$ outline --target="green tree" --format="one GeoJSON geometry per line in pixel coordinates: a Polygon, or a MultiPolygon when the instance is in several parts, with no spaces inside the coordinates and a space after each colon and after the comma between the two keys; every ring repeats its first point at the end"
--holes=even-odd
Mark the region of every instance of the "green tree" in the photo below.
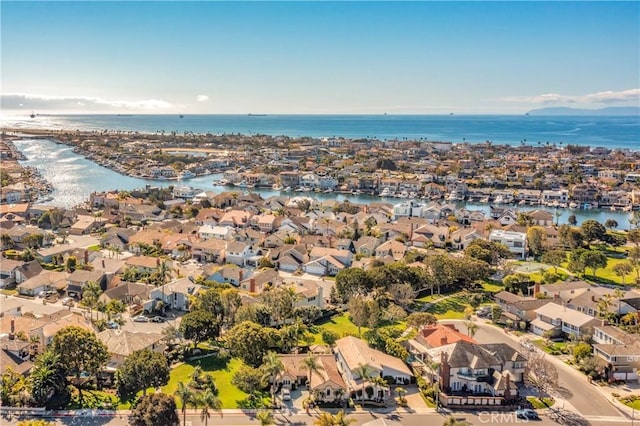
{"type": "Polygon", "coordinates": [[[566,261],[567,256],[565,251],[561,249],[553,249],[543,254],[542,259],[543,262],[554,266],[556,275],[558,272],[558,267],[562,265],[562,263],[566,261]]]}
{"type": "Polygon", "coordinates": [[[74,256],[69,256],[66,261],[66,270],[69,272],[74,272],[77,266],[77,258],[74,256]]]}
{"type": "Polygon", "coordinates": [[[166,385],[169,380],[170,369],[166,359],[163,354],[146,349],[134,352],[126,358],[125,362],[119,366],[115,374],[116,386],[121,397],[127,399],[141,391],[146,395],[147,388],[152,387],[157,388],[166,385]]]}
{"type": "Polygon", "coordinates": [[[258,410],[256,414],[256,418],[260,423],[261,426],[267,426],[275,424],[274,418],[272,412],[269,410],[258,410]]]}
{"type": "Polygon", "coordinates": [[[358,332],[361,336],[361,327],[366,326],[373,328],[377,326],[380,320],[381,310],[378,302],[371,297],[358,295],[351,298],[348,304],[349,313],[352,321],[358,328],[358,332]]]}
{"type": "Polygon", "coordinates": [[[598,240],[603,240],[606,234],[606,227],[599,222],[595,220],[585,220],[581,225],[581,229],[587,243],[589,244],[593,241],[598,240]]]}
{"type": "Polygon", "coordinates": [[[618,223],[616,220],[612,219],[607,219],[605,222],[604,226],[607,228],[616,228],[618,227],[618,223]]]}
{"type": "Polygon", "coordinates": [[[187,339],[192,340],[195,348],[201,342],[208,340],[217,338],[220,332],[220,325],[218,320],[211,312],[198,309],[184,315],[180,323],[179,330],[182,335],[187,339]]]}
{"type": "Polygon", "coordinates": [[[272,351],[268,351],[263,358],[263,362],[261,368],[263,375],[263,379],[265,383],[270,383],[270,391],[272,399],[272,403],[275,407],[275,395],[277,387],[276,388],[277,379],[284,370],[284,366],[281,360],[276,353],[272,351]]]}
{"type": "Polygon", "coordinates": [[[232,356],[240,358],[247,364],[256,367],[260,366],[263,358],[271,346],[271,340],[269,330],[253,322],[247,321],[238,324],[226,332],[224,338],[226,345],[232,356]]]}
{"type": "Polygon", "coordinates": [[[322,339],[324,343],[332,347],[339,338],[339,335],[335,332],[330,330],[322,330],[321,335],[322,339]]]}
{"type": "MultiPolygon", "coordinates": [[[[60,362],[64,367],[68,376],[75,376],[78,380],[83,372],[92,376],[96,376],[99,371],[105,366],[109,358],[106,346],[99,340],[93,332],[84,329],[76,326],[70,326],[62,329],[54,335],[51,345],[51,351],[59,356],[60,362]]],[[[78,389],[80,393],[80,397],[82,400],[81,386],[78,389]]]]}
{"type": "Polygon", "coordinates": [[[155,393],[143,396],[139,399],[129,418],[129,424],[132,426],[179,426],[179,420],[176,408],[176,404],[174,398],[163,393],[155,393]]]}
{"type": "Polygon", "coordinates": [[[577,223],[577,218],[575,214],[571,214],[568,218],[568,222],[570,225],[575,226],[577,223]]]}
{"type": "Polygon", "coordinates": [[[345,268],[336,274],[335,283],[336,295],[338,299],[345,302],[355,295],[362,294],[367,294],[373,287],[373,283],[368,273],[360,268],[345,268]]]}
{"type": "Polygon", "coordinates": [[[260,369],[249,366],[243,366],[233,375],[231,383],[247,394],[253,394],[257,391],[265,388],[266,382],[264,372],[260,369]]]}
{"type": "Polygon", "coordinates": [[[365,407],[365,383],[369,382],[374,375],[374,371],[372,367],[368,364],[359,364],[353,371],[354,375],[362,380],[362,406],[365,407]]]}
{"type": "Polygon", "coordinates": [[[311,394],[311,390],[312,388],[311,383],[313,374],[320,374],[324,369],[317,356],[311,352],[309,352],[302,362],[302,365],[305,370],[307,370],[308,374],[309,393],[311,394]]]}
{"type": "Polygon", "coordinates": [[[591,345],[585,342],[580,342],[576,344],[576,345],[573,349],[573,354],[575,362],[579,362],[583,359],[591,355],[592,351],[591,345]]]}
{"type": "Polygon", "coordinates": [[[607,257],[602,253],[598,251],[590,251],[592,250],[584,252],[580,257],[580,260],[586,268],[591,268],[593,273],[593,277],[595,278],[597,269],[606,268],[608,261],[607,257]]]}
{"type": "Polygon", "coordinates": [[[432,325],[437,323],[437,318],[433,314],[425,312],[415,312],[411,314],[406,318],[407,325],[414,327],[418,329],[428,325],[432,325]]]}
{"type": "Polygon", "coordinates": [[[89,281],[82,287],[82,301],[89,309],[90,319],[93,319],[93,314],[92,316],[93,309],[97,306],[99,298],[102,293],[102,289],[99,283],[95,281],[89,281]]]}
{"type": "Polygon", "coordinates": [[[535,256],[540,256],[543,252],[545,247],[546,239],[546,233],[543,227],[537,226],[531,226],[527,231],[527,240],[529,249],[531,253],[535,256]]]}
{"type": "Polygon", "coordinates": [[[633,270],[633,266],[627,260],[626,262],[622,262],[617,264],[613,266],[613,270],[616,275],[622,278],[622,283],[624,286],[625,282],[625,277],[630,274],[631,274],[633,270]]]}
{"type": "Polygon", "coordinates": [[[183,382],[178,382],[178,383],[175,395],[180,398],[181,404],[181,411],[183,416],[183,420],[182,424],[186,426],[186,413],[188,405],[192,403],[196,402],[196,395],[194,391],[187,385],[183,382]]]}
{"type": "Polygon", "coordinates": [[[52,351],[47,350],[37,358],[28,380],[29,389],[36,405],[40,407],[48,405],[49,401],[56,399],[65,401],[68,397],[67,381],[64,368],[60,361],[60,356],[52,351]]]}
{"type": "Polygon", "coordinates": [[[219,412],[222,419],[223,416],[222,405],[221,401],[211,390],[207,389],[198,396],[198,403],[201,407],[200,417],[202,422],[203,420],[206,426],[208,425],[208,420],[211,416],[211,411],[219,412]]]}

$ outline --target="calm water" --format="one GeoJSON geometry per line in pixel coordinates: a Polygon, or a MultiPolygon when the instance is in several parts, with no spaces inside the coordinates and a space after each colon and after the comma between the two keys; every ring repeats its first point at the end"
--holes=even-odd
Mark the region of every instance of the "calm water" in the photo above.
{"type": "MultiPolygon", "coordinates": [[[[129,190],[141,188],[148,184],[156,186],[166,186],[179,184],[175,182],[166,182],[128,177],[96,164],[75,153],[68,146],[57,144],[50,140],[40,139],[24,139],[15,141],[16,147],[25,154],[28,160],[20,162],[24,165],[36,167],[47,180],[54,185],[53,201],[45,204],[66,207],[71,207],[87,200],[91,192],[110,190],[129,190]]],[[[587,219],[594,219],[603,223],[610,218],[615,219],[621,228],[628,228],[632,213],[612,212],[605,210],[576,210],[560,209],[560,223],[566,223],[570,214],[576,214],[579,223],[587,219]]],[[[382,199],[363,195],[311,193],[312,197],[320,200],[335,199],[339,201],[348,200],[355,203],[368,203],[382,199]]],[[[184,183],[197,188],[217,193],[230,189],[212,185],[213,181],[220,179],[222,175],[212,175],[188,180],[184,183]]],[[[488,205],[467,203],[466,207],[473,210],[489,211],[488,205]]],[[[254,190],[266,198],[275,195],[280,195],[280,192],[271,190],[254,190]]],[[[383,200],[394,203],[400,202],[396,199],[383,200]]],[[[288,195],[295,196],[302,195],[299,193],[289,193],[288,195]]],[[[523,210],[533,208],[524,206],[523,210]]],[[[461,208],[465,203],[458,203],[461,208]]]]}
{"type": "Polygon", "coordinates": [[[516,116],[494,115],[479,116],[373,115],[275,115],[259,116],[237,115],[185,115],[183,119],[176,115],[68,115],[54,116],[44,115],[31,119],[27,116],[17,117],[0,117],[0,125],[9,127],[96,130],[120,130],[153,133],[159,131],[170,131],[220,134],[229,133],[256,134],[320,137],[375,138],[384,140],[404,138],[422,140],[462,142],[483,142],[489,140],[495,143],[516,145],[524,142],[528,144],[575,144],[640,150],[640,116],[599,117],[577,116],[516,116]]]}

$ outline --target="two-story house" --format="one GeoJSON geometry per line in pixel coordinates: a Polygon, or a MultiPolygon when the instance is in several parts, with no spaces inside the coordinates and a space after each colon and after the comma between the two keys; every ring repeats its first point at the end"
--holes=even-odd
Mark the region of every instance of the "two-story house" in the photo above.
{"type": "Polygon", "coordinates": [[[594,326],[601,324],[601,320],[596,319],[586,314],[571,309],[556,303],[548,303],[535,310],[536,317],[531,323],[531,331],[538,335],[544,335],[547,330],[551,332],[553,336],[568,335],[574,335],[577,337],[585,333],[590,333],[594,326]]]}
{"type": "Polygon", "coordinates": [[[594,327],[593,341],[594,355],[603,360],[606,364],[604,372],[607,378],[614,380],[631,381],[638,381],[638,370],[640,367],[640,339],[637,335],[628,333],[617,327],[606,325],[600,325],[594,327]]]}

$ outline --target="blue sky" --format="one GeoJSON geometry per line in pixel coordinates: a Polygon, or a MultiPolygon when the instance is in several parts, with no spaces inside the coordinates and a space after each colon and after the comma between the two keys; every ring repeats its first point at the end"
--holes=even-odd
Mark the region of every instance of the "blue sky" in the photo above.
{"type": "Polygon", "coordinates": [[[143,2],[139,3],[119,2],[1,2],[2,111],[76,112],[221,113],[519,113],[542,106],[604,107],[614,105],[639,105],[640,90],[640,3],[636,2],[357,2],[353,3],[277,2],[143,2]]]}

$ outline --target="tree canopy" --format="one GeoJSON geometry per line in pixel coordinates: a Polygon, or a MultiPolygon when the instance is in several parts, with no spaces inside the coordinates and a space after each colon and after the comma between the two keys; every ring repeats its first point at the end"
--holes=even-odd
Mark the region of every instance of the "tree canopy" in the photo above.
{"type": "Polygon", "coordinates": [[[179,426],[179,418],[176,409],[177,409],[175,401],[173,397],[162,393],[155,393],[141,397],[135,407],[131,412],[130,419],[130,425],[135,426],[179,426]]]}
{"type": "Polygon", "coordinates": [[[134,395],[140,391],[146,393],[146,389],[150,387],[158,388],[168,383],[170,371],[166,358],[162,354],[146,349],[133,352],[117,370],[115,375],[116,385],[120,396],[126,398],[134,395]]]}

